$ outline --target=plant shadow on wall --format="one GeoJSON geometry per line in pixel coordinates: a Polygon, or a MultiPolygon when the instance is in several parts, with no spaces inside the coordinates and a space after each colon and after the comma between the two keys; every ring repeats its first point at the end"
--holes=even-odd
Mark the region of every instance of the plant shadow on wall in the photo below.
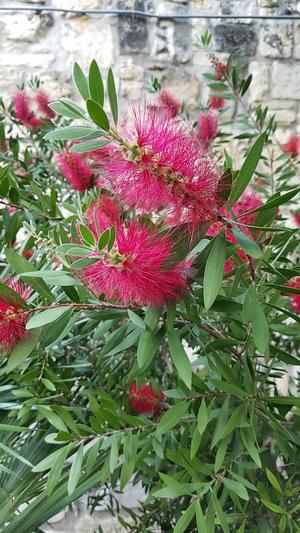
{"type": "Polygon", "coordinates": [[[276,141],[276,122],[265,107],[248,108],[244,98],[252,78],[241,78],[241,65],[229,56],[226,65],[210,52],[210,34],[204,33],[199,44],[210,59],[213,68],[205,75],[212,93],[207,104],[202,106],[197,123],[190,124],[181,103],[154,79],[150,89],[158,94],[154,105],[136,103],[128,106],[120,117],[113,73],[109,70],[105,86],[97,63],[92,61],[87,77],[76,63],[73,80],[85,104],[81,107],[67,98],[51,103],[35,78],[28,89],[21,86],[9,108],[1,102],[1,231],[0,338],[3,354],[0,371],[0,496],[1,502],[0,525],[2,532],[35,532],[54,515],[92,488],[110,487],[122,491],[131,480],[143,482],[147,495],[138,515],[119,515],[120,523],[126,531],[202,532],[299,531],[299,384],[296,373],[283,395],[280,382],[299,366],[300,269],[297,258],[299,215],[292,204],[300,188],[295,186],[300,140],[293,136],[283,148],[276,141]],[[234,169],[227,142],[234,137],[242,140],[246,155],[240,170],[234,169]],[[229,133],[227,107],[231,100],[238,101],[239,134],[229,133]]]}

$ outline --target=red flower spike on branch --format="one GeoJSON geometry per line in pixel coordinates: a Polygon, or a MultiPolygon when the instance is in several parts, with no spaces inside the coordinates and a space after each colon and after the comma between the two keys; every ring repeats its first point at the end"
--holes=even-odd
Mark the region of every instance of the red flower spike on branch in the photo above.
{"type": "Polygon", "coordinates": [[[15,94],[14,101],[14,108],[16,119],[21,122],[25,126],[27,126],[33,129],[35,129],[40,126],[42,122],[38,117],[34,115],[30,108],[30,99],[28,95],[27,95],[25,91],[19,91],[15,94]]]}
{"type": "MultiPolygon", "coordinates": [[[[14,300],[4,299],[6,300],[0,298],[0,345],[5,353],[10,352],[17,342],[19,340],[25,337],[27,333],[26,328],[26,324],[28,320],[27,315],[24,314],[23,309],[19,303],[14,300]]],[[[29,299],[30,292],[30,288],[24,286],[21,282],[11,279],[7,279],[4,283],[25,300],[29,299]]]]}
{"type": "Polygon", "coordinates": [[[169,114],[171,118],[172,118],[176,117],[179,113],[181,108],[181,105],[179,101],[170,93],[168,89],[162,89],[158,97],[157,102],[157,106],[169,114]]]}
{"type": "MultiPolygon", "coordinates": [[[[300,315],[300,294],[295,294],[287,293],[288,297],[290,298],[291,304],[295,312],[300,315]]],[[[300,276],[299,276],[288,282],[288,286],[292,288],[300,289],[300,276]]]]}
{"type": "Polygon", "coordinates": [[[283,151],[286,153],[290,154],[293,157],[297,157],[295,156],[299,155],[300,149],[300,137],[296,136],[297,135],[293,135],[291,136],[290,136],[287,142],[283,147],[283,151]]]}
{"type": "Polygon", "coordinates": [[[130,406],[133,411],[140,414],[147,413],[152,413],[156,412],[160,409],[161,403],[164,397],[162,390],[159,395],[150,384],[142,384],[139,388],[135,381],[130,384],[128,396],[130,406]]]}
{"type": "Polygon", "coordinates": [[[68,182],[75,190],[82,191],[88,190],[90,187],[92,175],[92,171],[89,166],[85,162],[83,157],[75,153],[71,153],[67,152],[59,153],[55,154],[55,159],[60,171],[67,180],[68,182]]]}
{"type": "Polygon", "coordinates": [[[55,117],[55,113],[49,106],[50,100],[48,94],[42,89],[40,89],[36,95],[35,99],[39,110],[42,115],[47,119],[50,120],[54,118],[55,117]]]}

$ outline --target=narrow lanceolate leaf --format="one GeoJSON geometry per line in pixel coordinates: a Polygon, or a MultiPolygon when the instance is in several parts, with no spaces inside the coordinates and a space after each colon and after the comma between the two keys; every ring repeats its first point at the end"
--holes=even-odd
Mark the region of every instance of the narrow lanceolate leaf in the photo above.
{"type": "Polygon", "coordinates": [[[115,125],[117,125],[118,121],[118,105],[116,89],[115,85],[114,76],[112,71],[110,67],[108,72],[107,83],[107,89],[110,106],[113,118],[115,125]]]}
{"type": "Polygon", "coordinates": [[[282,493],[282,490],[280,485],[276,477],[273,473],[273,472],[266,468],[266,472],[268,479],[271,484],[278,492],[282,493]]]}
{"type": "Polygon", "coordinates": [[[107,145],[112,141],[106,140],[108,141],[95,140],[94,141],[82,142],[75,144],[71,147],[69,151],[73,153],[80,153],[92,151],[107,145]]]}
{"type": "Polygon", "coordinates": [[[48,477],[47,484],[47,494],[49,497],[52,493],[58,482],[68,454],[70,449],[70,445],[67,445],[60,449],[60,453],[53,463],[48,477]]]}
{"type": "Polygon", "coordinates": [[[46,324],[53,322],[68,310],[68,307],[57,307],[43,311],[31,317],[27,324],[26,325],[26,329],[28,330],[40,327],[46,324]]]}
{"type": "Polygon", "coordinates": [[[28,306],[26,301],[17,293],[10,287],[4,283],[0,283],[0,299],[4,302],[10,305],[15,304],[19,307],[23,308],[27,308],[28,306]]]}
{"type": "Polygon", "coordinates": [[[73,79],[79,93],[82,97],[86,101],[90,96],[88,84],[87,80],[81,68],[78,63],[74,63],[73,74],[73,79]]]}
{"type": "Polygon", "coordinates": [[[177,523],[174,529],[173,528],[173,533],[183,533],[187,528],[194,517],[195,516],[196,506],[196,502],[194,501],[183,513],[177,523]]]}
{"type": "Polygon", "coordinates": [[[254,285],[251,285],[247,292],[243,308],[243,319],[245,323],[252,323],[252,334],[254,342],[258,350],[264,354],[268,354],[269,344],[269,327],[267,319],[263,310],[257,298],[255,287],[254,285]]]}
{"type": "Polygon", "coordinates": [[[189,389],[191,388],[192,374],[191,364],[189,359],[182,345],[182,343],[176,330],[172,329],[168,331],[168,339],[171,358],[178,373],[180,378],[186,385],[189,389]]]}
{"type": "Polygon", "coordinates": [[[238,242],[238,243],[245,253],[250,256],[255,258],[259,258],[262,256],[262,252],[258,244],[248,237],[236,229],[232,227],[232,232],[236,238],[238,242]]]}
{"type": "Polygon", "coordinates": [[[207,408],[204,397],[201,402],[200,408],[198,412],[197,419],[197,424],[200,435],[201,434],[205,431],[208,421],[208,412],[207,408]]]}
{"type": "Polygon", "coordinates": [[[83,443],[81,443],[81,444],[73,459],[73,462],[70,471],[68,482],[67,490],[69,495],[71,495],[75,490],[80,478],[82,464],[83,456],[83,443]]]}
{"type": "Polygon", "coordinates": [[[225,255],[225,249],[226,243],[221,232],[216,238],[213,245],[207,260],[205,268],[203,284],[204,298],[204,305],[207,310],[211,307],[219,293],[222,283],[223,275],[224,271],[225,255]]]}
{"type": "Polygon", "coordinates": [[[25,464],[30,467],[34,466],[27,460],[27,459],[23,457],[13,449],[0,442],[0,450],[3,450],[5,453],[6,454],[11,456],[17,459],[24,464],[25,464]]]}
{"type": "Polygon", "coordinates": [[[6,367],[7,374],[22,364],[25,359],[30,355],[34,348],[37,342],[41,332],[41,330],[37,328],[34,332],[30,332],[26,337],[18,342],[10,354],[6,367]]]}
{"type": "Polygon", "coordinates": [[[108,131],[110,128],[109,121],[107,116],[103,108],[96,102],[93,100],[89,99],[86,101],[87,109],[88,113],[93,122],[98,126],[105,131],[108,131]]]}
{"type": "Polygon", "coordinates": [[[79,227],[81,235],[85,243],[85,244],[93,246],[95,245],[95,239],[94,235],[90,229],[82,224],[80,224],[79,227]]]}
{"type": "Polygon", "coordinates": [[[241,498],[247,501],[249,500],[249,495],[247,490],[242,484],[235,481],[227,478],[223,478],[223,483],[226,487],[229,490],[234,492],[241,498]]]}
{"type": "Polygon", "coordinates": [[[188,408],[188,404],[186,402],[182,402],[175,405],[166,411],[162,417],[157,427],[156,432],[156,436],[160,436],[167,432],[175,426],[181,419],[186,413],[188,408]]]}
{"type": "Polygon", "coordinates": [[[248,185],[255,171],[261,156],[264,143],[266,138],[266,134],[262,133],[258,138],[255,143],[250,150],[245,160],[239,173],[236,181],[233,186],[230,196],[229,200],[231,205],[238,200],[248,185]]]}
{"type": "Polygon", "coordinates": [[[68,140],[79,139],[86,136],[95,131],[93,127],[87,126],[68,126],[52,130],[43,137],[47,140],[68,140]]]}
{"type": "Polygon", "coordinates": [[[198,532],[204,533],[208,533],[204,516],[202,510],[199,500],[197,500],[196,503],[196,520],[198,532]]]}
{"type": "Polygon", "coordinates": [[[144,330],[146,329],[145,323],[144,322],[140,316],[138,314],[131,310],[128,310],[128,315],[131,321],[138,327],[144,330]]]}
{"type": "Polygon", "coordinates": [[[211,496],[214,508],[221,526],[224,532],[225,533],[230,533],[230,531],[227,523],[225,514],[224,513],[220,503],[214,490],[211,491],[211,496]]]}
{"type": "Polygon", "coordinates": [[[159,320],[160,314],[160,309],[156,307],[151,307],[147,312],[145,316],[145,325],[146,329],[142,331],[139,342],[137,352],[137,361],[140,368],[145,368],[152,360],[155,354],[158,347],[158,338],[155,332],[159,320]]]}
{"type": "Polygon", "coordinates": [[[102,77],[97,63],[94,59],[91,63],[89,70],[88,82],[90,95],[92,99],[102,106],[104,102],[104,87],[102,77]]]}
{"type": "Polygon", "coordinates": [[[253,434],[253,430],[250,428],[245,428],[241,429],[241,436],[245,446],[249,454],[258,467],[261,468],[261,462],[260,458],[259,453],[256,446],[253,434]]]}

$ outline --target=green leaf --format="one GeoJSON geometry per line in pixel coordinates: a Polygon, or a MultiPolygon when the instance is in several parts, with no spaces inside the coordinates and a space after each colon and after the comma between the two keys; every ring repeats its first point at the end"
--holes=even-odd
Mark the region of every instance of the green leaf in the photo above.
{"type": "Polygon", "coordinates": [[[225,438],[227,439],[222,439],[220,443],[218,444],[217,451],[215,458],[214,470],[216,474],[219,471],[223,464],[224,459],[226,455],[227,450],[230,440],[230,438],[225,438]]]}
{"type": "Polygon", "coordinates": [[[101,106],[103,107],[104,99],[104,89],[103,80],[97,63],[94,59],[90,64],[88,80],[89,91],[91,98],[101,106]]]}
{"type": "Polygon", "coordinates": [[[38,463],[32,468],[32,472],[36,473],[39,472],[44,472],[47,470],[51,469],[52,465],[54,464],[61,453],[61,448],[57,450],[56,450],[50,454],[44,459],[38,463]]]}
{"type": "Polygon", "coordinates": [[[82,97],[86,101],[89,97],[90,99],[90,94],[87,80],[81,68],[78,63],[75,63],[73,69],[73,79],[79,93],[82,97]]]}
{"type": "MultiPolygon", "coordinates": [[[[77,244],[67,243],[69,244],[63,244],[58,246],[57,248],[57,252],[58,252],[73,256],[86,256],[91,254],[91,249],[85,246],[84,246],[77,244]]],[[[53,271],[52,275],[57,275],[61,274],[61,271],[57,272],[53,271]]],[[[47,274],[47,271],[43,271],[43,273],[47,274]]]]}
{"type": "Polygon", "coordinates": [[[243,402],[239,407],[235,409],[229,418],[224,429],[223,436],[224,439],[227,436],[238,427],[244,427],[248,425],[249,425],[246,419],[247,414],[247,410],[246,406],[243,402]]]}
{"type": "Polygon", "coordinates": [[[146,330],[142,332],[139,342],[137,352],[137,360],[139,368],[143,368],[151,362],[155,354],[158,347],[158,343],[157,340],[159,339],[155,333],[156,328],[160,317],[160,309],[156,307],[151,307],[147,312],[145,316],[145,321],[146,330]]]}
{"type": "Polygon", "coordinates": [[[243,321],[252,324],[252,334],[254,342],[258,350],[264,354],[268,353],[270,339],[269,334],[269,327],[267,319],[263,310],[257,298],[256,291],[253,283],[249,288],[247,292],[243,308],[243,321]]]}
{"type": "Polygon", "coordinates": [[[156,430],[156,434],[158,437],[166,433],[176,425],[186,413],[188,408],[188,404],[186,402],[182,402],[175,405],[169,409],[165,412],[160,420],[156,430]]]}
{"type": "Polygon", "coordinates": [[[110,473],[112,474],[116,468],[117,466],[119,454],[119,441],[117,435],[115,434],[112,438],[111,448],[110,450],[109,463],[110,473]]]}
{"type": "Polygon", "coordinates": [[[96,141],[83,142],[76,144],[72,145],[69,151],[73,153],[79,153],[92,151],[110,144],[111,140],[102,141],[100,140],[96,141]]]}
{"type": "Polygon", "coordinates": [[[261,468],[261,462],[258,450],[257,450],[254,439],[253,432],[251,428],[242,428],[240,431],[242,439],[247,450],[249,454],[258,467],[261,468]]]}
{"type": "Polygon", "coordinates": [[[30,462],[25,458],[23,457],[13,449],[5,445],[4,443],[0,442],[0,449],[1,449],[7,454],[17,459],[24,464],[30,467],[32,467],[33,466],[31,462],[30,462]]]}
{"type": "Polygon", "coordinates": [[[224,477],[222,480],[223,484],[225,485],[227,489],[234,492],[241,498],[247,501],[249,500],[249,495],[247,490],[242,484],[228,478],[224,477]]]}
{"type": "Polygon", "coordinates": [[[50,103],[49,106],[50,108],[60,115],[64,116],[68,118],[79,119],[85,119],[86,121],[86,117],[82,109],[76,104],[70,100],[64,98],[59,101],[50,103]]]}
{"type": "Polygon", "coordinates": [[[89,126],[68,126],[53,130],[47,133],[44,137],[47,140],[68,140],[79,139],[86,136],[92,132],[95,132],[95,129],[89,126]]]}
{"type": "Polygon", "coordinates": [[[36,408],[38,412],[40,412],[41,415],[46,418],[51,425],[60,431],[67,432],[68,430],[66,426],[60,417],[55,413],[54,413],[50,407],[41,405],[37,405],[36,408]]]}
{"type": "Polygon", "coordinates": [[[196,508],[196,502],[194,501],[183,513],[177,523],[174,529],[173,528],[173,533],[181,533],[185,531],[194,517],[195,516],[196,508]]]}
{"type": "Polygon", "coordinates": [[[293,189],[288,192],[281,195],[276,194],[276,197],[274,194],[274,198],[270,198],[266,203],[259,207],[250,211],[248,211],[238,216],[237,218],[239,218],[239,216],[243,216],[257,212],[261,212],[267,210],[278,207],[280,205],[287,202],[299,193],[300,189],[298,186],[297,188],[293,189]]]}
{"type": "Polygon", "coordinates": [[[101,106],[96,102],[94,100],[88,99],[86,103],[88,113],[93,122],[102,129],[106,131],[109,131],[110,127],[108,118],[105,112],[101,106]]]}
{"type": "Polygon", "coordinates": [[[208,528],[207,530],[205,519],[202,510],[199,500],[196,500],[196,520],[198,532],[204,533],[208,533],[208,528]]]}
{"type": "Polygon", "coordinates": [[[284,509],[278,505],[274,503],[264,499],[261,499],[262,502],[267,508],[276,513],[280,513],[281,514],[285,513],[285,509],[284,509]]]}
{"type": "Polygon", "coordinates": [[[41,378],[41,380],[45,387],[49,390],[53,392],[57,391],[56,390],[56,388],[54,384],[49,379],[45,378],[41,378]]]}
{"type": "Polygon", "coordinates": [[[200,434],[203,434],[206,428],[208,421],[208,412],[207,407],[205,402],[205,398],[203,398],[201,402],[200,408],[198,412],[197,419],[197,423],[198,429],[200,434]]]}
{"type": "Polygon", "coordinates": [[[65,462],[66,459],[70,450],[70,445],[68,445],[61,448],[59,449],[60,453],[53,463],[50,471],[49,474],[47,482],[47,495],[50,496],[60,479],[61,473],[63,469],[65,462]]]}
{"type": "Polygon", "coordinates": [[[225,533],[231,533],[227,524],[226,517],[222,509],[220,502],[219,502],[215,491],[211,489],[211,495],[214,508],[221,526],[224,532],[225,533]]]}
{"type": "Polygon", "coordinates": [[[231,230],[238,242],[238,243],[245,253],[250,256],[255,258],[259,258],[262,256],[262,252],[258,244],[248,237],[233,227],[231,230]]]}
{"type": "Polygon", "coordinates": [[[128,310],[128,315],[131,321],[138,327],[144,330],[146,329],[146,326],[144,322],[138,314],[131,310],[128,310]]]}
{"type": "Polygon", "coordinates": [[[52,322],[58,318],[65,313],[68,309],[67,305],[66,307],[62,306],[63,307],[57,307],[40,312],[31,317],[27,324],[26,325],[26,329],[29,330],[31,329],[40,327],[44,325],[52,322]]]}
{"type": "MultiPolygon", "coordinates": [[[[5,252],[7,260],[11,267],[13,271],[20,275],[28,272],[37,271],[33,264],[29,262],[15,251],[11,249],[6,248],[5,252]]],[[[55,299],[51,292],[43,280],[37,280],[28,278],[27,283],[43,297],[54,301],[55,299]]]]}
{"type": "Polygon", "coordinates": [[[69,332],[71,330],[77,319],[77,314],[72,310],[74,309],[70,309],[62,315],[55,321],[44,328],[42,337],[40,341],[41,348],[50,347],[53,345],[58,344],[69,332]]]}
{"type": "Polygon", "coordinates": [[[82,224],[79,224],[80,233],[86,245],[89,246],[89,245],[94,246],[95,244],[95,239],[93,234],[91,230],[87,227],[82,224]]]}
{"type": "Polygon", "coordinates": [[[225,250],[226,244],[222,233],[220,233],[215,239],[211,250],[208,257],[205,268],[203,284],[204,305],[207,310],[211,307],[219,293],[222,283],[224,270],[225,256],[225,250]]]}
{"type": "Polygon", "coordinates": [[[40,335],[41,330],[39,329],[29,333],[24,339],[18,341],[18,342],[13,349],[9,356],[6,367],[6,372],[9,373],[17,367],[21,365],[25,359],[29,356],[34,349],[40,335]]]}
{"type": "Polygon", "coordinates": [[[219,442],[222,437],[225,425],[227,421],[229,414],[229,397],[227,397],[223,403],[218,415],[217,420],[213,434],[211,445],[211,449],[212,448],[219,442]]]}
{"type": "Polygon", "coordinates": [[[15,304],[19,307],[24,308],[22,309],[28,308],[28,305],[26,301],[17,293],[10,287],[4,283],[0,283],[0,297],[2,301],[10,305],[15,304]]]}
{"type": "Polygon", "coordinates": [[[124,453],[124,461],[121,472],[120,477],[120,490],[123,490],[129,481],[133,474],[136,460],[137,453],[138,439],[138,434],[136,434],[131,431],[126,438],[123,449],[124,453]]]}
{"type": "Polygon", "coordinates": [[[98,250],[100,251],[106,247],[110,239],[110,228],[108,228],[100,235],[98,243],[98,250]]]}
{"type": "Polygon", "coordinates": [[[108,72],[107,81],[107,89],[110,106],[113,117],[114,122],[117,127],[118,119],[118,105],[116,89],[115,84],[114,77],[111,67],[108,72]]]}
{"type": "Polygon", "coordinates": [[[168,339],[169,347],[171,358],[178,373],[180,378],[186,385],[191,390],[192,373],[191,364],[189,359],[182,345],[182,343],[176,330],[172,329],[168,331],[168,339]]]}
{"type": "Polygon", "coordinates": [[[81,443],[74,457],[73,458],[73,462],[70,471],[68,482],[67,491],[69,495],[73,494],[79,481],[80,477],[83,458],[83,443],[81,443]]]}
{"type": "Polygon", "coordinates": [[[275,489],[276,490],[280,493],[282,493],[282,490],[280,485],[276,477],[273,473],[273,472],[266,468],[266,472],[268,479],[271,484],[275,489]]]}
{"type": "Polygon", "coordinates": [[[230,206],[238,200],[248,185],[255,171],[261,156],[264,143],[266,139],[266,133],[262,133],[258,138],[255,143],[250,150],[243,164],[236,181],[234,184],[229,198],[230,206]]]}

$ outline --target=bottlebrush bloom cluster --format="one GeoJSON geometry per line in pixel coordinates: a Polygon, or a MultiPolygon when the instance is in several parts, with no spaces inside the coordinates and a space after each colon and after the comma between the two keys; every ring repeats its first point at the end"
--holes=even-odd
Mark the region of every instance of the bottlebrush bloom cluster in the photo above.
{"type": "Polygon", "coordinates": [[[75,190],[82,191],[88,190],[90,186],[93,173],[90,167],[86,163],[84,159],[81,155],[64,151],[63,153],[59,153],[55,154],[55,159],[61,173],[66,178],[68,182],[75,190]]]}
{"type": "Polygon", "coordinates": [[[157,100],[157,106],[165,111],[173,118],[179,114],[181,107],[181,106],[180,102],[166,89],[161,90],[161,91],[157,100]]]}
{"type": "Polygon", "coordinates": [[[293,136],[290,136],[287,142],[283,147],[283,151],[286,153],[290,154],[293,157],[297,157],[295,156],[299,155],[300,149],[300,137],[295,135],[291,135],[293,136]]]}
{"type": "Polygon", "coordinates": [[[190,264],[188,260],[180,262],[173,267],[166,268],[166,264],[171,260],[171,252],[174,244],[170,237],[159,233],[155,230],[150,229],[136,221],[124,222],[120,220],[118,212],[106,198],[102,207],[99,203],[92,205],[86,215],[90,218],[90,228],[94,233],[101,232],[114,224],[116,228],[116,236],[114,244],[110,251],[101,251],[99,261],[90,266],[83,269],[83,278],[94,294],[104,294],[107,300],[116,300],[124,304],[133,303],[140,305],[154,305],[161,306],[166,302],[180,298],[182,292],[187,286],[187,281],[190,271],[190,264]]]}
{"type": "Polygon", "coordinates": [[[162,392],[158,393],[156,391],[150,384],[143,384],[139,387],[136,382],[132,382],[130,385],[128,394],[129,404],[133,412],[140,413],[140,414],[147,413],[152,413],[156,412],[160,409],[162,400],[163,400],[164,396],[162,392]]]}
{"type": "MultiPolygon", "coordinates": [[[[290,298],[291,304],[295,312],[300,315],[300,294],[295,294],[287,293],[288,297],[290,298]]],[[[293,288],[296,289],[300,289],[300,276],[299,276],[288,282],[288,286],[293,288]]]]}
{"type": "MultiPolygon", "coordinates": [[[[13,297],[10,299],[5,298],[5,300],[0,297],[0,345],[4,353],[9,352],[15,345],[18,341],[26,336],[26,329],[27,315],[25,315],[21,306],[13,297]]],[[[30,294],[30,289],[18,281],[9,279],[4,282],[8,287],[12,288],[21,298],[26,301],[30,294]]]]}
{"type": "Polygon", "coordinates": [[[120,138],[110,144],[111,156],[109,160],[103,164],[104,177],[98,185],[111,189],[120,199],[124,206],[141,210],[145,212],[151,212],[167,208],[168,212],[173,214],[178,223],[190,223],[194,226],[200,225],[204,221],[212,219],[216,209],[216,199],[219,177],[208,156],[202,142],[195,132],[191,131],[188,126],[181,121],[172,119],[168,113],[156,108],[145,106],[141,107],[133,106],[126,117],[124,123],[119,132],[120,138]]]}
{"type": "Polygon", "coordinates": [[[225,103],[225,101],[223,97],[210,96],[209,102],[210,106],[210,108],[216,110],[220,111],[220,110],[224,109],[225,103]]]}
{"type": "MultiPolygon", "coordinates": [[[[235,215],[239,217],[238,221],[242,224],[253,225],[256,217],[256,213],[253,213],[242,215],[261,206],[262,202],[261,198],[251,191],[246,191],[242,196],[240,200],[234,204],[232,210],[235,215]]],[[[237,244],[237,240],[231,230],[223,224],[223,221],[213,223],[205,235],[210,236],[216,236],[225,226],[225,237],[227,241],[233,244],[237,244]]],[[[226,274],[230,272],[232,268],[238,266],[238,264],[234,257],[230,257],[225,263],[224,273],[226,274]]],[[[255,236],[255,231],[247,226],[238,226],[239,231],[243,233],[250,238],[255,236]]],[[[246,262],[247,258],[243,250],[239,249],[235,252],[242,262],[246,262]]],[[[223,217],[230,218],[225,206],[220,208],[219,214],[223,217]]]]}
{"type": "MultiPolygon", "coordinates": [[[[31,103],[29,95],[24,90],[20,90],[15,94],[14,99],[14,110],[16,118],[19,121],[25,126],[34,129],[38,128],[42,123],[42,119],[35,114],[31,107],[31,103]]],[[[49,104],[49,97],[45,91],[41,89],[38,92],[35,97],[36,104],[42,116],[42,118],[50,120],[55,116],[55,113],[50,109],[49,104]]]]}
{"type": "Polygon", "coordinates": [[[210,111],[206,112],[199,113],[198,122],[198,133],[200,138],[207,144],[214,140],[217,134],[218,130],[218,122],[215,113],[210,111]]]}

